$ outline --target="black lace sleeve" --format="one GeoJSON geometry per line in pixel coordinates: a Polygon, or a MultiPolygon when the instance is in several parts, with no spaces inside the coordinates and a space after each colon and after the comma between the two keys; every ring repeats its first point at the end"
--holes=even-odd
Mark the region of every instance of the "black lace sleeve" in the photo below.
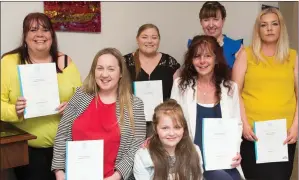
{"type": "Polygon", "coordinates": [[[165,54],[165,59],[164,63],[173,70],[173,73],[175,73],[177,69],[181,68],[180,67],[180,65],[175,58],[167,54],[165,54]]]}
{"type": "Polygon", "coordinates": [[[136,78],[135,77],[135,63],[133,57],[133,53],[130,53],[124,56],[124,57],[126,65],[130,75],[132,81],[133,79],[133,82],[136,78]]]}
{"type": "Polygon", "coordinates": [[[135,63],[133,57],[133,53],[129,53],[129,54],[124,55],[124,57],[126,64],[128,68],[132,66],[135,66],[135,63]]]}

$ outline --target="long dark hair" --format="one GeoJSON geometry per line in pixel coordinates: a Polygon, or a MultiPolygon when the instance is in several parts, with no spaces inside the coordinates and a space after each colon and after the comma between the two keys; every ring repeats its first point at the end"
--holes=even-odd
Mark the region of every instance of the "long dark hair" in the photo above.
{"type": "Polygon", "coordinates": [[[185,53],[183,69],[181,75],[181,79],[179,83],[179,88],[183,93],[187,87],[191,86],[195,93],[195,88],[196,82],[198,78],[198,74],[194,67],[193,62],[194,57],[196,56],[200,48],[210,50],[215,56],[215,61],[216,63],[214,69],[212,80],[216,87],[216,96],[219,102],[221,98],[221,88],[220,86],[223,81],[223,86],[229,89],[229,93],[232,88],[232,84],[230,83],[231,75],[231,71],[226,62],[223,53],[223,49],[218,43],[215,37],[211,36],[203,35],[196,35],[193,39],[186,53],[185,53]]]}
{"type": "Polygon", "coordinates": [[[202,171],[201,173],[200,161],[198,153],[190,137],[186,120],[183,113],[181,106],[173,99],[169,99],[157,106],[154,111],[153,120],[153,126],[154,132],[152,136],[149,141],[149,150],[151,158],[154,164],[154,175],[153,180],[164,180],[168,179],[169,172],[170,168],[168,158],[169,156],[166,150],[164,149],[162,144],[157,133],[157,126],[159,122],[161,116],[165,115],[170,117],[174,121],[183,127],[184,131],[183,136],[179,143],[176,145],[175,152],[175,161],[174,168],[175,180],[199,180],[201,177],[202,171]]]}
{"type": "Polygon", "coordinates": [[[52,42],[50,50],[50,54],[52,58],[52,61],[55,62],[56,66],[56,70],[59,74],[60,73],[62,72],[58,66],[58,51],[57,38],[51,22],[48,16],[42,13],[36,12],[35,13],[31,13],[26,16],[23,21],[23,26],[22,41],[20,46],[15,49],[4,54],[3,54],[2,58],[7,55],[12,54],[19,54],[20,58],[20,64],[25,64],[27,63],[32,64],[28,51],[28,48],[25,40],[28,33],[31,28],[33,22],[37,22],[39,27],[40,26],[41,26],[47,29],[51,32],[52,42]]]}

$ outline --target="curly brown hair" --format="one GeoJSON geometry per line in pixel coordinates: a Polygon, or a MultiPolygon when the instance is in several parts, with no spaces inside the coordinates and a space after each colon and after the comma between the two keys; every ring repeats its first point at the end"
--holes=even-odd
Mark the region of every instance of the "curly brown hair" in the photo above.
{"type": "Polygon", "coordinates": [[[205,49],[211,52],[215,55],[215,61],[216,65],[215,65],[213,74],[212,81],[215,85],[216,89],[216,96],[219,103],[221,96],[221,88],[220,86],[223,81],[224,87],[228,88],[230,93],[232,88],[232,84],[230,83],[231,75],[231,71],[225,60],[223,53],[223,49],[218,43],[215,37],[204,35],[198,35],[193,38],[191,43],[184,57],[184,62],[180,80],[179,84],[179,88],[183,93],[187,87],[191,86],[195,93],[195,88],[196,82],[199,77],[197,72],[193,64],[193,60],[200,50],[201,51],[205,49]]]}

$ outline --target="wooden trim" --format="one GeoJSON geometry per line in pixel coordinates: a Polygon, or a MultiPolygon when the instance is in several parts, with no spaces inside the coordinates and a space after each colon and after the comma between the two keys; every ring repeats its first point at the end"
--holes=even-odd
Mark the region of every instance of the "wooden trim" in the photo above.
{"type": "Polygon", "coordinates": [[[0,122],[0,131],[1,135],[0,142],[0,168],[1,172],[5,172],[1,170],[3,170],[20,166],[26,165],[29,163],[28,148],[28,140],[34,139],[38,138],[37,137],[26,132],[12,125],[12,124],[1,121],[0,122]]]}
{"type": "Polygon", "coordinates": [[[1,121],[0,122],[0,132],[3,133],[12,133],[16,135],[12,135],[4,137],[1,136],[0,141],[0,145],[5,144],[22,141],[34,139],[38,138],[37,137],[26,132],[16,127],[11,124],[1,121]]]}

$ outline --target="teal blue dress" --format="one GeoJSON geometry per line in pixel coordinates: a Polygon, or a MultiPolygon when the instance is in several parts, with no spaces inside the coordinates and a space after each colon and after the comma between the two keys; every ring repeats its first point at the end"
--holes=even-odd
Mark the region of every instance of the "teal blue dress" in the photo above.
{"type": "MultiPolygon", "coordinates": [[[[224,36],[223,41],[223,51],[225,59],[229,67],[232,68],[236,58],[235,59],[235,55],[238,51],[243,43],[243,39],[241,39],[235,40],[230,38],[225,35],[222,36],[224,36]]],[[[188,48],[191,43],[192,41],[192,39],[189,39],[188,42],[188,48]]]]}

